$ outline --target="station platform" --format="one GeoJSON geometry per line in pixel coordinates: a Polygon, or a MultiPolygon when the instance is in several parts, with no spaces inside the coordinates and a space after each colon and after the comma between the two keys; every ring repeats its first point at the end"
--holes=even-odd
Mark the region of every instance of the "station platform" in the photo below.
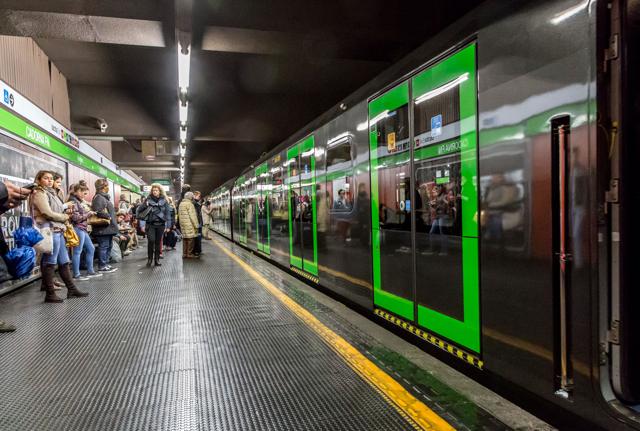
{"type": "Polygon", "coordinates": [[[182,261],[180,250],[166,252],[162,267],[146,268],[146,244],[124,259],[117,272],[79,285],[91,295],[87,298],[66,300],[61,304],[45,304],[37,282],[0,299],[1,316],[19,326],[17,332],[0,336],[0,430],[452,430],[553,429],[541,421],[440,362],[361,315],[243,249],[217,236],[204,244],[202,259],[182,261]]]}

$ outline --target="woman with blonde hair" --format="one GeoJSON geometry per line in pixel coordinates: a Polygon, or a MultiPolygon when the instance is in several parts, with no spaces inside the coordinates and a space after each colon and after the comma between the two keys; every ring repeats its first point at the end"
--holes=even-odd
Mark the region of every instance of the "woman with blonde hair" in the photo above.
{"type": "Polygon", "coordinates": [[[51,253],[42,254],[43,264],[43,283],[46,293],[45,302],[60,303],[64,300],[57,296],[54,289],[54,276],[56,265],[58,265],[60,275],[68,290],[67,298],[76,297],[84,297],[89,294],[78,290],[74,283],[65,241],[63,234],[70,216],[65,213],[65,205],[59,197],[54,187],[54,173],[44,170],[37,173],[35,178],[36,186],[30,200],[30,205],[34,221],[37,227],[41,229],[50,228],[52,236],[53,244],[51,253]]]}
{"type": "Polygon", "coordinates": [[[198,235],[199,222],[193,200],[195,194],[189,191],[184,196],[178,208],[178,219],[183,239],[183,258],[196,258],[200,256],[194,254],[195,239],[198,235]]]}
{"type": "Polygon", "coordinates": [[[160,184],[154,183],[151,186],[151,192],[145,202],[138,207],[137,214],[137,218],[145,220],[145,233],[148,239],[148,256],[147,267],[151,266],[153,260],[155,266],[162,266],[159,261],[162,243],[162,238],[165,232],[168,232],[171,227],[171,223],[170,208],[163,188],[160,184]]]}

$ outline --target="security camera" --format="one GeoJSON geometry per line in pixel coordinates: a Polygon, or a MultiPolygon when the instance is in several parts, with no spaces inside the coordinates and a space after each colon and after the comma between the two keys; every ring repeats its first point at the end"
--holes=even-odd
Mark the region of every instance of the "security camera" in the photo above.
{"type": "Polygon", "coordinates": [[[104,119],[97,119],[97,125],[100,130],[101,133],[106,133],[107,129],[108,129],[108,125],[104,119]]]}

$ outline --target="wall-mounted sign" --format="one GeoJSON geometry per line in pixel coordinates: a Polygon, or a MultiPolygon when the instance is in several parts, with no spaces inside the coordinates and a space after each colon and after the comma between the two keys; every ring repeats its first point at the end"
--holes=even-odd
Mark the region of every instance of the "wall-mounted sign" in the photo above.
{"type": "Polygon", "coordinates": [[[48,114],[8,85],[4,81],[0,80],[0,86],[2,89],[2,98],[0,99],[5,106],[16,113],[32,122],[41,128],[41,129],[50,133],[62,141],[77,148],[79,147],[79,140],[74,134],[52,118],[48,114]]]}

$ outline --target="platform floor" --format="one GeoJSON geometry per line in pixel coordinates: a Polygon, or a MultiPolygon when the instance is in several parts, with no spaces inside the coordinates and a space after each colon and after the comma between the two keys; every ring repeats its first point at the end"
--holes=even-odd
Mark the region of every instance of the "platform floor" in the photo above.
{"type": "Polygon", "coordinates": [[[146,251],[140,248],[118,265],[120,271],[79,285],[90,292],[89,298],[67,300],[62,304],[45,304],[36,283],[0,299],[0,318],[16,323],[18,330],[11,334],[0,334],[0,430],[314,430],[511,429],[505,423],[398,352],[386,346],[334,310],[329,299],[318,300],[303,283],[262,260],[218,237],[204,245],[202,260],[182,261],[180,251],[166,252],[161,268],[145,268],[146,251]]]}

